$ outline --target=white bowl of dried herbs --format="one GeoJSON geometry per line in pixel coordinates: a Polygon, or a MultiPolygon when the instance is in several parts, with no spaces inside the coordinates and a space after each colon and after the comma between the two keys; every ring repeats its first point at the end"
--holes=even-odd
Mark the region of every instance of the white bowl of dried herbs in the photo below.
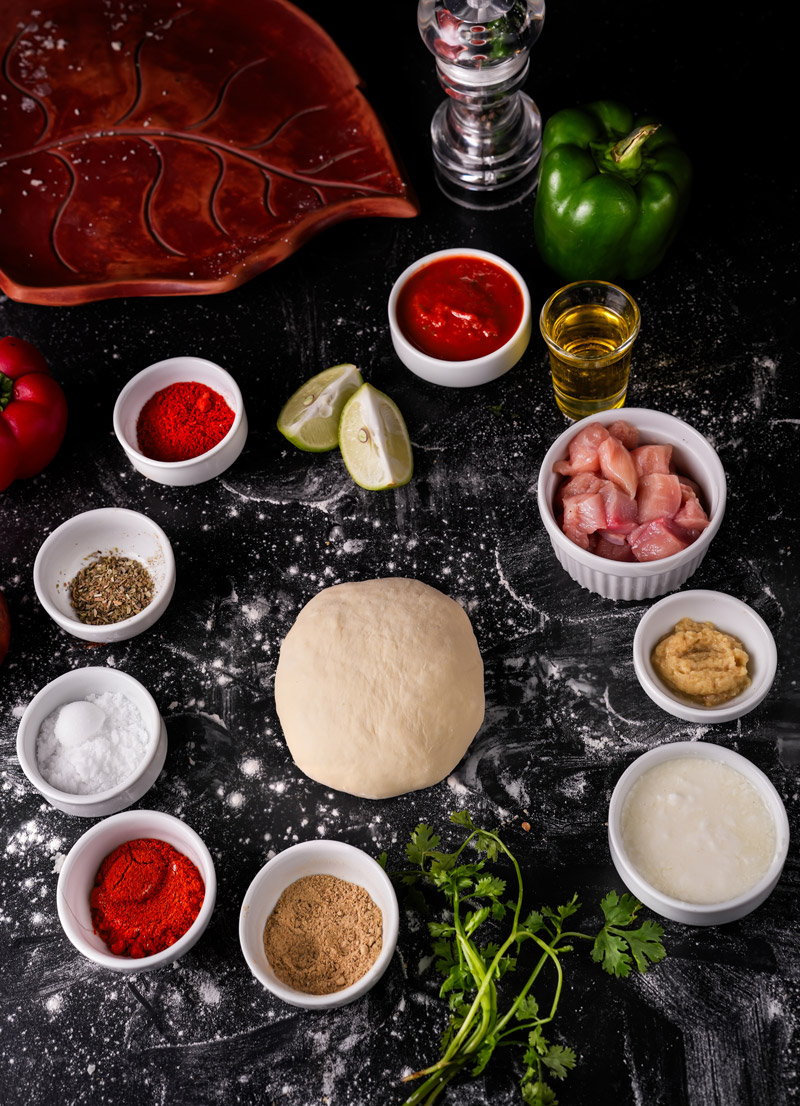
{"type": "Polygon", "coordinates": [[[60,627],[77,638],[96,643],[108,643],[129,639],[150,628],[166,610],[175,587],[175,563],[171,545],[163,529],[145,515],[124,508],[100,508],[74,516],[52,532],[41,546],[34,564],[34,585],[37,596],[47,612],[60,627]]]}

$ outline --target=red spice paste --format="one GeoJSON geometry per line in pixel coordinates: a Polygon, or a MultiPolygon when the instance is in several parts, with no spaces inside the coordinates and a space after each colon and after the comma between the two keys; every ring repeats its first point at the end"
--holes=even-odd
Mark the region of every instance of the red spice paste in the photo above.
{"type": "Polygon", "coordinates": [[[152,460],[171,462],[183,461],[199,456],[217,445],[228,432],[234,420],[234,413],[220,394],[207,386],[196,382],[179,382],[168,386],[155,393],[142,408],[137,421],[137,438],[139,451],[152,460]]]}
{"type": "Polygon", "coordinates": [[[93,928],[114,954],[134,958],[147,957],[168,948],[187,932],[199,913],[205,894],[204,882],[194,862],[166,842],[155,839],[135,839],[122,844],[104,859],[96,876],[90,899],[93,928]]]}
{"type": "Polygon", "coordinates": [[[396,307],[399,326],[407,340],[424,354],[448,361],[472,360],[492,352],[504,345],[519,327],[523,314],[523,295],[518,283],[504,269],[489,261],[475,256],[457,255],[436,259],[412,274],[400,290],[396,307]]]}

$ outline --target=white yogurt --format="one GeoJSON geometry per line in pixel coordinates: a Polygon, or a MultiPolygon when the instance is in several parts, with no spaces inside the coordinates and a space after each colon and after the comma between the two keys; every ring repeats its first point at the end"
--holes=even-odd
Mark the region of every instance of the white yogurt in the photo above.
{"type": "Polygon", "coordinates": [[[774,820],[761,795],[743,774],[723,762],[698,756],[668,759],[646,771],[632,786],[624,802],[621,817],[621,838],[631,862],[643,879],[664,894],[688,903],[709,904],[726,902],[748,891],[766,874],[776,850],[776,830],[774,820]]]}

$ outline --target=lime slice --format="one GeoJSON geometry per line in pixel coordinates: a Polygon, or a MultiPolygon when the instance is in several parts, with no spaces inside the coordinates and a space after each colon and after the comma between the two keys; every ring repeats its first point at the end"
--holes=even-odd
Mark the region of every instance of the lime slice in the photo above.
{"type": "Polygon", "coordinates": [[[277,423],[278,430],[293,444],[304,451],[322,452],[334,449],[338,443],[338,430],[342,410],[346,402],[364,382],[357,368],[351,364],[341,364],[325,370],[306,381],[289,399],[281,410],[277,423]]]}
{"type": "Polygon", "coordinates": [[[381,490],[406,484],[411,478],[413,471],[412,447],[404,420],[396,404],[385,394],[365,382],[350,398],[343,408],[339,430],[339,444],[345,464],[351,476],[358,485],[369,490],[381,490]]]}

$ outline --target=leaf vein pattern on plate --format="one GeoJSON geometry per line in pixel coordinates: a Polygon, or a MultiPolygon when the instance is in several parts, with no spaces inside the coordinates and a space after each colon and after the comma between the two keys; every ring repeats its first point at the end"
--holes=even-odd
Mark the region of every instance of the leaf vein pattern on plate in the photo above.
{"type": "Polygon", "coordinates": [[[67,207],[75,191],[77,180],[77,176],[74,168],[66,156],[55,150],[48,152],[64,165],[70,176],[70,185],[58,208],[50,230],[50,240],[52,249],[59,262],[75,274],[80,271],[66,259],[58,246],[57,239],[57,234],[63,214],[67,207]]]}
{"type": "Polygon", "coordinates": [[[221,108],[229,87],[232,82],[240,75],[246,71],[256,66],[266,63],[267,59],[262,57],[245,64],[232,71],[224,81],[219,91],[216,101],[210,111],[200,119],[195,122],[188,125],[186,129],[191,130],[196,129],[211,121],[221,108]]]}
{"type": "Polygon", "coordinates": [[[21,43],[24,35],[37,29],[35,24],[27,24],[10,44],[4,56],[2,66],[2,74],[9,84],[24,96],[32,101],[41,111],[43,118],[42,128],[36,140],[37,144],[42,141],[50,128],[52,120],[51,114],[48,110],[46,105],[40,97],[17,82],[10,73],[10,62],[18,47],[21,43]]]}
{"type": "Polygon", "coordinates": [[[226,171],[226,166],[225,161],[219,151],[211,150],[218,161],[218,174],[212,189],[209,205],[212,219],[218,231],[226,237],[230,238],[231,236],[220,220],[217,208],[217,196],[224,179],[226,171]]]}
{"type": "Polygon", "coordinates": [[[164,161],[162,153],[155,141],[143,138],[144,143],[151,148],[157,157],[158,167],[156,175],[147,192],[144,208],[144,217],[147,228],[154,241],[168,252],[176,256],[187,256],[182,252],[169,245],[156,228],[152,210],[154,198],[164,174],[164,161]]]}

